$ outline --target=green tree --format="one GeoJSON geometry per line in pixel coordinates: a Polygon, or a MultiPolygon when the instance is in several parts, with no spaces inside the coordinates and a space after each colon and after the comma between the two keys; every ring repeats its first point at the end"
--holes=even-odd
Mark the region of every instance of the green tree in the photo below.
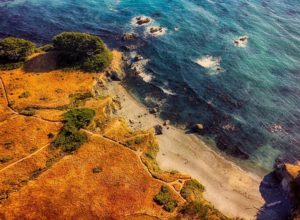
{"type": "Polygon", "coordinates": [[[63,32],[53,38],[53,46],[56,51],[60,51],[59,61],[59,65],[63,67],[67,67],[78,68],[91,72],[97,72],[102,71],[109,66],[112,60],[112,54],[101,39],[97,36],[85,33],[75,32],[63,32]]]}
{"type": "Polygon", "coordinates": [[[35,44],[27,40],[22,39],[13,37],[10,37],[0,40],[0,64],[2,69],[11,69],[16,68],[23,64],[24,61],[26,61],[27,57],[34,53],[36,46],[35,44]]]}

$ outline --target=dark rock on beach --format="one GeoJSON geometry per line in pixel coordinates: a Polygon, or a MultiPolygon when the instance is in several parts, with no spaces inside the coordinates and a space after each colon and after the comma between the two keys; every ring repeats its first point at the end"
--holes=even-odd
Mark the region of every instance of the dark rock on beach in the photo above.
{"type": "Polygon", "coordinates": [[[160,125],[156,125],[154,126],[155,132],[155,134],[158,135],[162,135],[163,133],[163,127],[160,125]]]}
{"type": "Polygon", "coordinates": [[[203,124],[199,123],[200,124],[196,124],[194,125],[192,130],[195,132],[200,133],[202,133],[204,128],[203,124]]]}
{"type": "Polygon", "coordinates": [[[124,79],[126,75],[125,74],[124,72],[111,71],[107,73],[108,77],[109,75],[111,79],[115,81],[120,81],[124,79]]]}

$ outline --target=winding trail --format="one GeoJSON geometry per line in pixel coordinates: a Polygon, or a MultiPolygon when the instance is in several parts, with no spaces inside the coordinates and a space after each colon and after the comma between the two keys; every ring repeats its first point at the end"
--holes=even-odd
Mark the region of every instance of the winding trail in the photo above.
{"type": "MultiPolygon", "coordinates": [[[[135,154],[137,157],[139,161],[144,169],[148,174],[150,176],[161,183],[169,186],[172,191],[185,201],[187,200],[183,198],[179,192],[175,190],[172,184],[178,181],[179,179],[174,181],[172,182],[166,182],[162,180],[155,178],[149,170],[148,168],[143,162],[141,158],[141,151],[135,151],[129,148],[124,144],[118,141],[116,141],[106,136],[100,135],[85,129],[80,129],[90,135],[102,138],[108,141],[118,145],[122,147],[124,147],[135,154]]],[[[183,182],[188,179],[181,179],[183,182]]]]}
{"type": "MultiPolygon", "coordinates": [[[[172,182],[166,182],[162,180],[155,178],[152,174],[148,168],[143,162],[141,158],[141,153],[143,153],[139,151],[135,151],[127,147],[125,144],[108,137],[104,135],[97,134],[88,130],[84,129],[80,129],[90,135],[99,137],[118,145],[124,147],[134,153],[137,157],[145,171],[149,174],[148,175],[155,179],[161,183],[169,186],[172,191],[176,194],[184,201],[186,201],[180,194],[179,192],[174,189],[172,184],[178,181],[179,179],[174,181],[172,182]]],[[[35,116],[28,116],[21,114],[13,109],[9,104],[9,101],[6,88],[3,81],[2,77],[0,75],[0,82],[4,92],[4,97],[7,103],[7,106],[10,111],[15,115],[17,115],[25,117],[31,117],[36,118],[40,120],[55,123],[61,123],[62,121],[53,120],[47,119],[45,119],[39,116],[33,115],[35,116]]],[[[1,169],[0,168],[0,173],[1,173],[8,169],[25,160],[30,158],[38,153],[51,144],[47,142],[47,144],[41,147],[41,148],[34,152],[16,161],[1,169]]],[[[184,183],[185,180],[180,179],[184,183]]]]}
{"type": "Polygon", "coordinates": [[[7,95],[7,91],[3,80],[1,76],[0,77],[0,82],[4,92],[4,97],[6,100],[8,109],[14,114],[20,114],[14,110],[14,109],[10,107],[9,102],[8,96],[7,95]]]}
{"type": "Polygon", "coordinates": [[[7,169],[14,166],[15,165],[25,160],[30,158],[41,151],[49,145],[49,143],[43,146],[39,149],[36,151],[30,154],[25,157],[22,157],[24,158],[18,160],[13,163],[12,163],[9,165],[1,169],[0,172],[1,173],[7,169]]]}

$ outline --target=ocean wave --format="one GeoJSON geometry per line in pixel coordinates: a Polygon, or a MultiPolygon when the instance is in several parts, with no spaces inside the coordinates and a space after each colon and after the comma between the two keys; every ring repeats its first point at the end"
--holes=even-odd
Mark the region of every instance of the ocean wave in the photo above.
{"type": "Polygon", "coordinates": [[[172,90],[162,87],[158,87],[167,95],[172,95],[173,96],[177,94],[172,91],[172,90]]]}
{"type": "MultiPolygon", "coordinates": [[[[144,81],[148,83],[152,81],[153,77],[152,75],[146,72],[145,67],[149,61],[149,59],[142,59],[133,63],[130,68],[134,73],[144,81]]],[[[134,52],[130,54],[130,56],[135,57],[138,55],[136,54],[138,53],[134,52]]]]}
{"type": "Polygon", "coordinates": [[[141,78],[142,78],[143,81],[148,83],[152,81],[153,77],[153,76],[145,72],[141,72],[141,73],[137,75],[141,78]]]}

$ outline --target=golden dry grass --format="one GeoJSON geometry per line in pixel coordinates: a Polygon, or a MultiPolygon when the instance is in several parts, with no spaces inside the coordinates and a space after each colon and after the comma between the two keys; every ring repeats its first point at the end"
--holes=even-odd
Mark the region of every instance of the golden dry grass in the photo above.
{"type": "Polygon", "coordinates": [[[51,168],[25,187],[18,193],[10,196],[2,207],[0,207],[1,218],[14,219],[76,219],[119,219],[123,216],[129,216],[137,214],[145,214],[162,218],[167,218],[173,215],[164,211],[153,202],[153,197],[160,189],[161,183],[150,177],[141,164],[137,156],[128,149],[117,144],[102,138],[93,136],[88,143],[82,146],[74,155],[66,156],[51,168]],[[93,167],[100,167],[103,172],[97,173],[92,173],[93,167]]]}
{"type": "MultiPolygon", "coordinates": [[[[153,130],[141,131],[132,131],[124,119],[111,115],[121,106],[110,97],[106,95],[102,87],[105,83],[104,74],[91,74],[78,71],[67,71],[56,70],[55,53],[42,53],[34,55],[30,61],[21,69],[10,71],[1,72],[0,76],[4,83],[9,101],[15,110],[21,111],[29,107],[35,107],[33,117],[13,115],[8,106],[4,88],[0,87],[0,147],[0,156],[8,156],[14,158],[0,165],[0,219],[168,219],[177,215],[177,211],[170,213],[165,211],[153,201],[153,197],[159,192],[162,185],[168,185],[172,187],[171,194],[178,201],[180,207],[185,202],[178,192],[183,184],[174,183],[177,179],[187,179],[191,178],[176,172],[165,172],[159,169],[156,159],[158,145],[153,130]],[[90,93],[95,95],[77,103],[77,107],[93,108],[96,113],[95,119],[85,132],[89,133],[89,141],[74,153],[67,156],[58,149],[52,150],[48,144],[52,139],[48,137],[49,133],[57,134],[63,124],[50,121],[62,121],[63,114],[74,100],[71,96],[80,93],[90,93]],[[94,168],[98,169],[99,173],[92,172],[94,168]]],[[[122,71],[121,66],[122,54],[113,50],[114,59],[109,70],[122,71]]]]}
{"type": "Polygon", "coordinates": [[[0,126],[0,158],[4,157],[8,157],[13,158],[5,163],[0,164],[0,170],[4,167],[26,156],[31,153],[34,149],[38,149],[43,146],[51,142],[48,136],[49,133],[58,133],[61,127],[61,123],[52,123],[45,121],[32,117],[28,117],[16,115],[2,122],[0,126]]]}

